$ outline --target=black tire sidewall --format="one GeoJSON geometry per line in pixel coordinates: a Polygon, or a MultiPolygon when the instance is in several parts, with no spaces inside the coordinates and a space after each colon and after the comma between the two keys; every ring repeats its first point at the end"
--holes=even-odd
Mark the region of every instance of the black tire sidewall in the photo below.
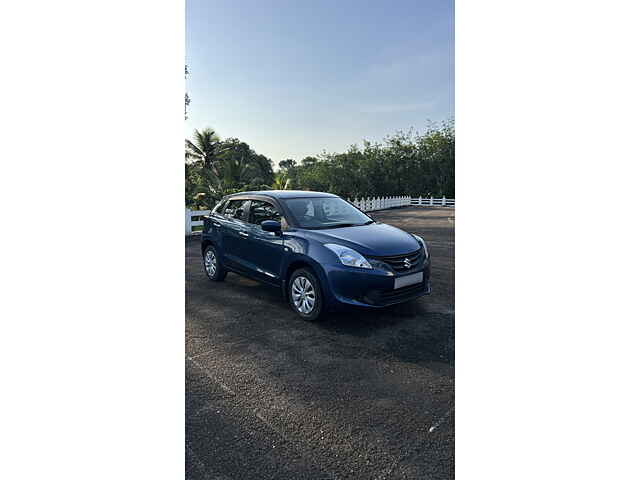
{"type": "Polygon", "coordinates": [[[320,284],[315,275],[310,269],[306,268],[295,270],[288,281],[288,290],[287,294],[289,299],[290,304],[295,313],[305,320],[311,322],[319,320],[319,319],[323,312],[323,293],[320,284]],[[310,314],[304,314],[297,309],[294,303],[292,293],[292,285],[295,279],[300,276],[303,276],[309,280],[312,284],[316,295],[316,301],[310,314]]]}
{"type": "Polygon", "coordinates": [[[220,263],[218,252],[211,244],[205,248],[203,255],[203,267],[206,275],[209,280],[214,281],[223,281],[226,275],[226,272],[220,263]],[[208,251],[212,251],[215,257],[216,265],[216,273],[212,278],[206,270],[205,259],[206,255],[208,251]]]}

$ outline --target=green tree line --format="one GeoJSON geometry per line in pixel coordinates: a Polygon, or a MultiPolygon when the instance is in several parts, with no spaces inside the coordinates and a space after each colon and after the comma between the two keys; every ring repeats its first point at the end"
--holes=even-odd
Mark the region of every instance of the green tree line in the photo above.
{"type": "Polygon", "coordinates": [[[186,178],[186,206],[198,206],[211,207],[221,196],[238,191],[261,189],[289,189],[312,190],[331,192],[346,198],[401,195],[445,197],[455,198],[455,128],[452,120],[438,125],[430,123],[424,132],[399,132],[389,136],[379,143],[364,142],[362,147],[353,144],[345,153],[325,153],[315,156],[309,156],[297,162],[290,158],[279,162],[279,171],[274,173],[271,160],[254,152],[247,144],[236,139],[221,140],[212,129],[196,131],[192,140],[186,140],[185,168],[186,178]]]}
{"type": "Polygon", "coordinates": [[[200,131],[196,130],[191,140],[185,138],[185,200],[186,206],[212,208],[219,199],[228,194],[245,190],[267,189],[272,188],[275,178],[271,160],[263,155],[258,154],[247,144],[235,138],[221,140],[217,133],[211,128],[206,128],[200,131]]]}

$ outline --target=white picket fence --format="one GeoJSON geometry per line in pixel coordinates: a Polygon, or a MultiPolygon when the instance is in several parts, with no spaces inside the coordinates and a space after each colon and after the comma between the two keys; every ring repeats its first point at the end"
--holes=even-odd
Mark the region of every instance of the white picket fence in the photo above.
{"type": "Polygon", "coordinates": [[[420,206],[455,207],[455,199],[448,199],[445,197],[440,198],[428,197],[420,197],[414,198],[407,196],[401,196],[399,197],[380,197],[356,199],[354,200],[348,199],[349,202],[364,211],[369,211],[382,210],[390,208],[409,206],[420,206]]]}
{"type": "Polygon", "coordinates": [[[420,197],[416,198],[411,198],[411,206],[434,206],[455,207],[455,199],[448,199],[445,197],[440,198],[426,197],[420,197]]]}
{"type": "Polygon", "coordinates": [[[201,229],[197,231],[193,231],[193,227],[201,227],[205,224],[201,217],[209,214],[212,210],[191,210],[187,207],[185,210],[185,235],[199,234],[201,229]],[[193,219],[196,218],[196,220],[193,219]]]}
{"type": "Polygon", "coordinates": [[[354,199],[346,199],[351,203],[362,211],[373,211],[399,207],[410,206],[412,200],[410,196],[396,196],[394,197],[381,197],[354,199]]]}
{"type": "MultiPolygon", "coordinates": [[[[425,197],[395,196],[393,197],[375,197],[348,199],[349,202],[360,209],[367,212],[401,207],[414,206],[455,207],[455,199],[425,197]]],[[[201,217],[209,214],[210,210],[192,210],[185,208],[185,235],[199,234],[201,229],[194,231],[194,227],[203,227],[203,221],[201,217]]]]}

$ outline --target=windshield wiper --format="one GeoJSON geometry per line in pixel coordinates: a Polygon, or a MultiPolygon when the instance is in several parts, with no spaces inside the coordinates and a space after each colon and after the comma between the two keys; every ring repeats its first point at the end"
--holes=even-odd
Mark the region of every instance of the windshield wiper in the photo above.
{"type": "Polygon", "coordinates": [[[361,224],[347,223],[341,223],[319,227],[322,228],[337,228],[350,227],[363,226],[371,224],[376,222],[374,220],[370,220],[366,222],[361,224]]]}
{"type": "Polygon", "coordinates": [[[322,228],[339,228],[348,227],[359,226],[362,224],[344,223],[339,223],[337,224],[330,225],[319,227],[322,228]]]}

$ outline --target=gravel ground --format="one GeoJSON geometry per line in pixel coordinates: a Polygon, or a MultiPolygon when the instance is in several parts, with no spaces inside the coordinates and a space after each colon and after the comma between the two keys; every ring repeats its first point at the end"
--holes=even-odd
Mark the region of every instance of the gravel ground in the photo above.
{"type": "Polygon", "coordinates": [[[209,281],[202,270],[199,240],[186,240],[186,476],[190,479],[336,479],[351,478],[374,479],[448,479],[454,476],[454,209],[421,207],[374,212],[375,219],[423,236],[431,246],[433,295],[379,311],[332,314],[322,323],[312,324],[299,319],[281,297],[279,290],[230,273],[222,284],[209,281]]]}

